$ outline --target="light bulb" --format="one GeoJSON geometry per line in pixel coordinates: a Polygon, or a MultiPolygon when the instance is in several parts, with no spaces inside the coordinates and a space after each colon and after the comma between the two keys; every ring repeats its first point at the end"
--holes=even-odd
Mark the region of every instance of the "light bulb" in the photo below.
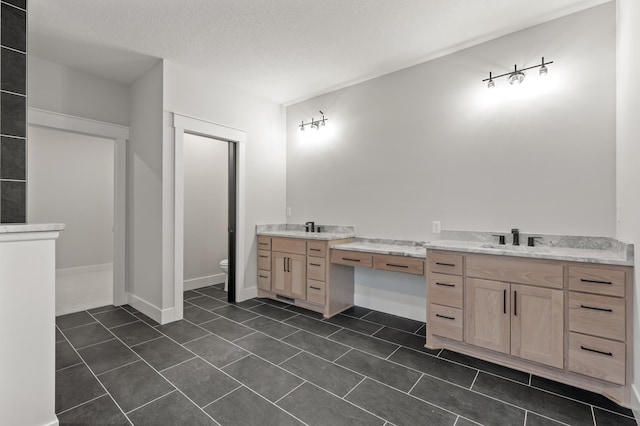
{"type": "Polygon", "coordinates": [[[540,76],[544,76],[548,74],[548,70],[546,66],[544,65],[543,64],[540,68],[539,73],[540,76]]]}
{"type": "Polygon", "coordinates": [[[489,88],[490,89],[495,87],[495,83],[493,79],[490,79],[487,84],[487,88],[489,88]]]}
{"type": "Polygon", "coordinates": [[[520,71],[516,71],[516,72],[510,74],[509,77],[509,83],[512,85],[517,84],[521,84],[525,77],[524,73],[520,71]]]}

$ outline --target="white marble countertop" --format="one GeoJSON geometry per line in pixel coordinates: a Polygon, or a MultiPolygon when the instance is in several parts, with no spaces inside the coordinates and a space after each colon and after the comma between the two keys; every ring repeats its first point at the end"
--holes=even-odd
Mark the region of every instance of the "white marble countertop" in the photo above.
{"type": "Polygon", "coordinates": [[[54,223],[52,224],[10,224],[0,225],[0,234],[16,233],[39,232],[43,232],[60,231],[65,229],[65,225],[60,223],[54,223]]]}
{"type": "Polygon", "coordinates": [[[359,238],[354,242],[332,245],[331,249],[373,253],[378,254],[402,256],[426,259],[426,250],[421,242],[388,240],[366,239],[359,238]]]}
{"type": "Polygon", "coordinates": [[[594,263],[627,266],[633,266],[633,257],[629,258],[618,251],[614,250],[562,247],[539,246],[533,247],[524,246],[502,245],[480,241],[440,240],[426,243],[424,248],[471,253],[499,255],[569,261],[577,262],[594,263]]]}
{"type": "Polygon", "coordinates": [[[310,232],[291,230],[276,230],[272,231],[258,231],[256,235],[265,236],[295,238],[314,240],[322,240],[324,241],[337,240],[355,237],[355,233],[343,232],[310,232]]]}

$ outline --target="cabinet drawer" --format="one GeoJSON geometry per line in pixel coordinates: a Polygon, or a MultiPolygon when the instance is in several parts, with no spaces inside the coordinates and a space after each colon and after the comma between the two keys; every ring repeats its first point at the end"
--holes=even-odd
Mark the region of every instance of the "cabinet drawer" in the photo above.
{"type": "Polygon", "coordinates": [[[463,333],[463,314],[461,309],[454,308],[433,304],[429,304],[429,318],[427,323],[428,331],[432,334],[458,341],[462,341],[463,333]]]}
{"type": "Polygon", "coordinates": [[[625,385],[625,344],[605,339],[580,334],[571,332],[569,338],[569,370],[581,374],[622,385],[625,385]]]}
{"type": "Polygon", "coordinates": [[[430,302],[436,304],[459,308],[463,308],[463,278],[460,276],[446,275],[447,274],[429,273],[429,282],[428,297],[430,302]]]}
{"type": "Polygon", "coordinates": [[[257,284],[260,289],[268,291],[271,291],[271,272],[266,270],[260,270],[259,268],[258,273],[257,284]]]}
{"type": "Polygon", "coordinates": [[[625,300],[621,298],[581,293],[571,291],[569,294],[569,322],[571,331],[613,339],[621,341],[625,341],[625,300]]]}
{"type": "Polygon", "coordinates": [[[306,251],[307,256],[320,257],[325,257],[326,253],[326,243],[324,242],[308,241],[307,244],[307,253],[306,251]]]}
{"type": "Polygon", "coordinates": [[[463,255],[441,253],[432,251],[428,251],[427,258],[429,265],[429,270],[433,272],[458,275],[462,275],[463,255]]]}
{"type": "Polygon", "coordinates": [[[313,303],[324,305],[325,303],[325,282],[312,280],[313,279],[307,279],[307,301],[313,303]]]}
{"type": "Polygon", "coordinates": [[[424,275],[424,260],[402,256],[384,255],[373,255],[373,266],[375,269],[386,270],[397,272],[401,272],[418,275],[424,275]]]}
{"type": "Polygon", "coordinates": [[[258,236],[258,249],[261,250],[271,250],[271,237],[262,236],[258,236]]]}
{"type": "Polygon", "coordinates": [[[321,281],[325,281],[326,277],[326,262],[324,258],[311,257],[307,257],[307,277],[314,280],[321,281]]]}
{"type": "Polygon", "coordinates": [[[555,263],[542,262],[535,260],[530,260],[518,259],[505,256],[479,255],[469,255],[466,259],[466,263],[465,267],[467,276],[520,284],[528,284],[537,286],[561,289],[563,288],[563,264],[554,262],[555,263]]]}
{"type": "Polygon", "coordinates": [[[266,270],[270,270],[271,268],[271,252],[266,250],[258,250],[258,269],[266,270]]]}
{"type": "Polygon", "coordinates": [[[621,270],[594,268],[574,266],[569,266],[569,288],[573,290],[622,297],[625,295],[625,272],[621,270]]]}
{"type": "Polygon", "coordinates": [[[341,250],[331,250],[331,262],[350,266],[356,266],[372,268],[372,261],[373,255],[361,252],[341,250]]]}
{"type": "Polygon", "coordinates": [[[272,251],[276,251],[280,252],[306,255],[306,247],[307,241],[303,239],[289,238],[272,238],[271,243],[272,251]]]}

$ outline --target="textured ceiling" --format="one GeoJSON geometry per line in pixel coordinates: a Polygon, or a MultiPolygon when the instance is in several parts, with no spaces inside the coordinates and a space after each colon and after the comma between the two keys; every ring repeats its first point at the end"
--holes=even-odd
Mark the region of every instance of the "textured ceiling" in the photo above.
{"type": "Polygon", "coordinates": [[[29,0],[29,54],[124,83],[130,83],[162,58],[204,71],[228,83],[268,99],[285,104],[300,100],[413,65],[471,45],[609,1],[604,0],[258,0],[29,0]]]}

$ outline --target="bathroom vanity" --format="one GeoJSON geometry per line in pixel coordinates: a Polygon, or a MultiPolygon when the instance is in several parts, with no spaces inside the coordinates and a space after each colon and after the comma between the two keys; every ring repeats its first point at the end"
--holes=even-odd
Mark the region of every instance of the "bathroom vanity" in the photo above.
{"type": "Polygon", "coordinates": [[[348,308],[353,306],[354,288],[353,269],[330,263],[330,248],[335,245],[350,242],[356,233],[351,227],[327,227],[326,232],[306,232],[293,225],[259,225],[257,229],[258,239],[258,295],[305,308],[320,313],[325,317],[330,317],[348,308]]]}
{"type": "Polygon", "coordinates": [[[475,241],[447,240],[427,243],[427,324],[426,347],[432,349],[445,348],[602,394],[622,405],[630,406],[630,386],[633,378],[632,337],[633,247],[613,240],[599,239],[594,247],[589,248],[589,242],[581,241],[573,247],[546,245],[540,247],[504,246],[475,241]]]}

